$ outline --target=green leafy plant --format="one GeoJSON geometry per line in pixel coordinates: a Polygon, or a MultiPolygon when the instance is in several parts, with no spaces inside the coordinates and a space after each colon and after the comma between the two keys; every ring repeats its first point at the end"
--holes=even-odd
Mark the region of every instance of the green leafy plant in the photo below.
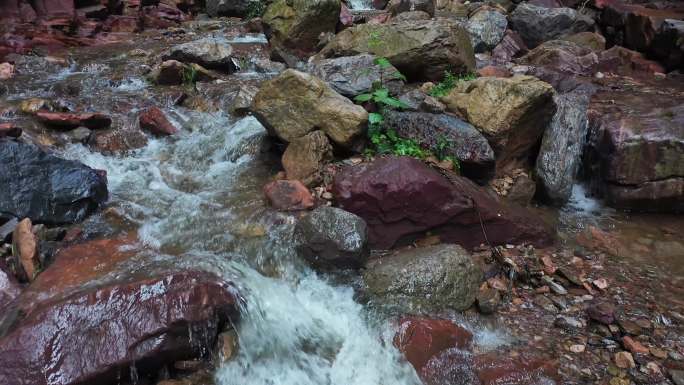
{"type": "Polygon", "coordinates": [[[187,65],[189,66],[184,66],[182,72],[182,78],[183,84],[190,87],[194,87],[194,86],[198,79],[198,72],[196,68],[192,65],[187,65]]]}
{"type": "Polygon", "coordinates": [[[477,76],[473,73],[467,73],[463,75],[457,76],[453,74],[449,71],[445,71],[443,80],[435,85],[430,89],[429,94],[434,97],[443,97],[449,94],[450,91],[455,88],[459,81],[465,81],[474,80],[477,76]]]}
{"type": "Polygon", "coordinates": [[[266,3],[262,0],[251,0],[248,5],[246,19],[250,19],[262,17],[266,10],[266,3]]]}

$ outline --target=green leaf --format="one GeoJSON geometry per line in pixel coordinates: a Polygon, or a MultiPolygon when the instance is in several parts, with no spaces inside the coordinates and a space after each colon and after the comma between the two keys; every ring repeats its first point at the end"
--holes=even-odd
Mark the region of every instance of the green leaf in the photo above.
{"type": "Polygon", "coordinates": [[[396,108],[407,108],[408,106],[407,104],[395,98],[391,97],[385,97],[380,99],[376,98],[376,102],[382,103],[388,106],[396,108]]]}
{"type": "Polygon", "coordinates": [[[379,124],[383,122],[384,118],[383,117],[380,113],[369,113],[369,123],[373,125],[379,124]]]}
{"type": "Polygon", "coordinates": [[[390,61],[386,58],[382,57],[379,57],[374,60],[374,63],[378,66],[383,69],[391,67],[391,65],[390,61]]]}
{"type": "Polygon", "coordinates": [[[405,81],[407,81],[407,79],[402,73],[397,71],[393,75],[394,78],[397,79],[405,81]]]}
{"type": "Polygon", "coordinates": [[[357,102],[365,102],[370,101],[373,97],[373,95],[369,93],[365,93],[367,94],[361,94],[356,96],[354,99],[357,102]]]}
{"type": "Polygon", "coordinates": [[[379,101],[381,99],[387,98],[389,97],[389,93],[388,89],[384,88],[379,88],[373,92],[373,98],[377,100],[375,101],[379,101]]]}

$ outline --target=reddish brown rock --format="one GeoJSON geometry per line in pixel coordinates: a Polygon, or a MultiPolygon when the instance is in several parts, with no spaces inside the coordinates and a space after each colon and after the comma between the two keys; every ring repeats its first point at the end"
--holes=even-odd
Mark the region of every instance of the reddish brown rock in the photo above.
{"type": "Polygon", "coordinates": [[[399,329],[394,338],[393,343],[404,355],[419,373],[432,357],[443,351],[451,348],[466,349],[470,349],[472,344],[472,334],[467,330],[448,320],[427,318],[423,317],[407,317],[400,320],[399,325],[399,329]]]}
{"type": "Polygon", "coordinates": [[[477,74],[482,77],[511,77],[512,75],[507,68],[500,66],[496,66],[490,65],[477,70],[477,74]]]}
{"type": "Polygon", "coordinates": [[[314,201],[311,194],[304,184],[296,180],[277,180],[264,185],[264,193],[273,207],[279,210],[305,210],[314,207],[314,201]]]}
{"type": "Polygon", "coordinates": [[[108,128],[112,122],[111,118],[101,113],[74,113],[48,112],[40,111],[36,113],[37,119],[50,128],[70,130],[82,126],[92,129],[108,128]]]}
{"type": "Polygon", "coordinates": [[[95,150],[107,154],[120,153],[143,147],[147,144],[147,138],[143,132],[138,129],[126,128],[128,129],[113,130],[109,130],[93,133],[89,140],[89,145],[95,150]]]}
{"type": "Polygon", "coordinates": [[[590,319],[605,325],[609,325],[615,322],[615,308],[612,304],[605,302],[596,302],[589,305],[586,310],[587,315],[590,319]]]}
{"type": "Polygon", "coordinates": [[[492,50],[492,58],[493,62],[499,65],[504,65],[513,59],[523,55],[528,52],[528,49],[521,37],[516,32],[511,30],[507,30],[505,35],[501,42],[492,50]]]}
{"type": "Polygon", "coordinates": [[[621,339],[625,348],[634,354],[649,354],[649,349],[642,344],[638,341],[629,336],[625,336],[621,339]]]}
{"type": "Polygon", "coordinates": [[[12,236],[13,242],[13,249],[15,260],[20,271],[21,279],[28,281],[33,281],[39,270],[40,266],[37,238],[32,230],[32,223],[29,218],[25,218],[17,224],[12,236]]]}
{"type": "Polygon", "coordinates": [[[22,135],[22,129],[12,123],[0,123],[0,138],[5,137],[12,137],[16,138],[22,135]]]}
{"type": "Polygon", "coordinates": [[[156,372],[160,367],[181,360],[199,358],[201,349],[214,343],[219,330],[228,319],[236,316],[237,295],[233,285],[213,275],[198,270],[178,271],[162,266],[152,258],[148,259],[131,238],[98,240],[64,249],[56,255],[55,260],[17,300],[18,312],[10,312],[11,317],[4,320],[11,330],[0,339],[0,384],[16,384],[19,378],[26,384],[114,384],[119,379],[126,382],[134,364],[141,376],[156,372]],[[137,263],[146,263],[145,274],[135,274],[137,263]],[[189,336],[191,329],[194,337],[189,336]]]}
{"type": "Polygon", "coordinates": [[[594,190],[605,198],[609,205],[619,208],[643,211],[684,211],[684,90],[680,83],[669,81],[636,82],[623,79],[610,83],[610,88],[599,91],[592,97],[588,112],[589,124],[588,159],[583,163],[589,168],[586,175],[592,175],[594,190]]]}
{"type": "Polygon", "coordinates": [[[140,128],[148,131],[157,136],[165,136],[172,135],[178,132],[178,130],[167,118],[163,111],[156,107],[150,107],[142,112],[139,117],[140,128]]]}
{"type": "Polygon", "coordinates": [[[626,76],[651,76],[655,73],[664,73],[665,69],[659,64],[653,61],[647,59],[640,53],[619,46],[615,46],[610,49],[604,51],[599,54],[598,70],[607,73],[611,73],[626,76]]]}
{"type": "Polygon", "coordinates": [[[545,383],[558,377],[557,364],[556,362],[526,355],[524,354],[515,358],[498,352],[492,352],[474,357],[474,368],[481,385],[535,385],[545,383]]]}
{"type": "Polygon", "coordinates": [[[503,203],[492,193],[476,185],[468,179],[450,174],[448,178],[419,160],[406,157],[383,157],[370,162],[344,168],[335,175],[333,192],[340,207],[361,217],[368,223],[371,246],[378,249],[387,249],[397,244],[415,240],[428,230],[445,242],[456,243],[468,248],[473,248],[485,242],[483,226],[490,244],[516,243],[529,243],[543,247],[552,243],[553,238],[541,220],[519,206],[503,203]]]}

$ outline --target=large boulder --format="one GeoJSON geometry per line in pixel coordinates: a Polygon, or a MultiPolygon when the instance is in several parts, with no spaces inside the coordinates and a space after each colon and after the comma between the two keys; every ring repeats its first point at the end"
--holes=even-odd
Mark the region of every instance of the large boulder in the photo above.
{"type": "Polygon", "coordinates": [[[171,47],[169,51],[161,57],[164,61],[173,60],[183,63],[194,63],[206,68],[219,70],[227,72],[234,72],[238,67],[233,56],[233,51],[232,47],[225,39],[216,37],[207,37],[171,47]]]}
{"type": "Polygon", "coordinates": [[[494,153],[485,137],[473,126],[451,115],[414,112],[386,111],[385,116],[385,124],[395,130],[399,136],[416,140],[421,145],[430,149],[435,153],[442,156],[450,156],[459,161],[462,174],[472,179],[483,182],[493,175],[495,158],[494,153]]]}
{"type": "Polygon", "coordinates": [[[282,156],[282,163],[288,179],[292,179],[299,180],[306,185],[312,186],[320,183],[323,179],[323,169],[325,165],[333,159],[333,149],[327,137],[323,131],[317,130],[291,141],[282,156]]]}
{"type": "Polygon", "coordinates": [[[311,75],[294,70],[288,69],[275,78],[262,83],[260,90],[254,98],[252,105],[252,111],[260,122],[266,127],[271,134],[286,142],[299,138],[315,130],[322,130],[332,141],[341,146],[348,147],[352,145],[355,139],[363,133],[367,125],[368,114],[362,107],[354,104],[348,99],[337,93],[323,81],[311,75]]]}
{"type": "Polygon", "coordinates": [[[575,10],[570,8],[549,8],[538,6],[528,3],[520,3],[510,16],[509,20],[511,24],[511,28],[519,33],[525,43],[531,48],[535,47],[545,41],[556,39],[563,36],[591,30],[595,24],[593,19],[587,16],[581,14],[575,10]]]}
{"type": "Polygon", "coordinates": [[[345,96],[352,98],[360,94],[370,91],[374,83],[381,82],[389,89],[392,94],[398,93],[403,86],[404,82],[398,75],[398,70],[392,66],[383,68],[375,64],[377,57],[369,54],[363,54],[354,56],[326,59],[310,62],[309,69],[311,74],[320,78],[325,81],[337,92],[345,96]]]}
{"type": "Polygon", "coordinates": [[[681,85],[676,83],[656,82],[652,84],[642,84],[624,79],[608,88],[594,94],[589,107],[589,158],[584,162],[590,169],[587,175],[594,177],[594,187],[605,197],[608,204],[620,208],[642,211],[656,211],[667,212],[684,210],[684,101],[681,85]]]}
{"type": "Polygon", "coordinates": [[[474,51],[478,53],[483,52],[490,51],[499,44],[504,37],[508,24],[506,16],[500,12],[492,9],[485,8],[478,11],[469,18],[465,25],[467,30],[470,34],[474,51]]]}
{"type": "Polygon", "coordinates": [[[571,195],[575,179],[580,169],[583,151],[587,135],[587,110],[591,96],[591,90],[580,90],[558,95],[553,98],[558,108],[549,126],[544,133],[535,168],[537,180],[543,195],[554,203],[561,204],[567,202],[571,195]]]}
{"type": "Polygon", "coordinates": [[[339,33],[318,54],[319,58],[341,57],[369,53],[386,58],[400,71],[411,80],[441,80],[445,71],[449,70],[455,73],[471,72],[475,70],[475,59],[468,32],[456,22],[445,19],[402,21],[383,24],[362,24],[346,29],[339,33]]]}
{"type": "Polygon", "coordinates": [[[365,262],[369,255],[369,250],[367,242],[367,226],[363,219],[353,214],[337,208],[324,206],[316,209],[297,223],[294,234],[298,249],[304,257],[314,266],[325,269],[336,268],[360,268],[365,262]]]}
{"type": "Polygon", "coordinates": [[[465,178],[454,175],[446,176],[417,159],[406,157],[383,157],[370,162],[344,168],[336,174],[333,185],[333,192],[340,207],[362,217],[369,226],[369,239],[371,246],[377,249],[388,249],[398,243],[405,244],[423,236],[426,231],[439,235],[442,241],[457,243],[469,249],[486,242],[483,230],[491,244],[528,243],[543,246],[552,243],[552,237],[538,218],[522,208],[512,205],[507,206],[496,198],[493,194],[465,178]]]}
{"type": "Polygon", "coordinates": [[[212,274],[196,270],[179,271],[168,267],[174,264],[160,262],[158,257],[147,257],[130,238],[98,240],[64,249],[57,254],[53,263],[18,298],[15,308],[3,314],[2,323],[6,332],[0,339],[0,384],[112,384],[129,380],[129,373],[137,372],[141,377],[156,373],[160,369],[176,361],[201,357],[203,350],[211,347],[224,324],[237,321],[237,304],[239,298],[233,285],[212,274]],[[136,271],[144,264],[145,275],[136,271]]]}
{"type": "MultiPolygon", "coordinates": [[[[254,0],[206,0],[206,12],[210,17],[225,16],[234,16],[241,17],[247,15],[250,9],[250,5],[254,0]]],[[[254,1],[255,5],[258,2],[254,1]]]]}
{"type": "Polygon", "coordinates": [[[35,146],[5,139],[0,141],[0,217],[30,218],[34,222],[52,224],[72,223],[80,221],[106,201],[108,197],[106,179],[102,172],[90,168],[76,161],[62,159],[44,152],[35,146]]]}
{"type": "Polygon", "coordinates": [[[518,75],[510,78],[484,77],[468,82],[462,82],[443,99],[451,111],[458,113],[482,132],[488,139],[497,157],[497,171],[504,171],[516,163],[529,157],[529,153],[539,142],[556,109],[553,99],[554,91],[552,86],[531,76],[518,75]]]}
{"type": "Polygon", "coordinates": [[[278,49],[283,49],[303,55],[314,51],[319,39],[319,35],[326,33],[334,33],[339,19],[341,8],[341,0],[275,0],[268,7],[262,19],[263,26],[271,44],[278,49]]]}
{"type": "Polygon", "coordinates": [[[379,304],[405,312],[436,312],[448,310],[462,311],[468,308],[474,303],[483,275],[481,267],[473,261],[472,256],[458,245],[444,244],[404,250],[391,255],[369,261],[363,273],[363,278],[365,289],[370,298],[379,304]]]}

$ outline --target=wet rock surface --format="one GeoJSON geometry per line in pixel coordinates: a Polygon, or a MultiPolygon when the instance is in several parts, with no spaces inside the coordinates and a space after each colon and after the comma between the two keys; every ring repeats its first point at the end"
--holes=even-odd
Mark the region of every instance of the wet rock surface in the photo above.
{"type": "Polygon", "coordinates": [[[127,378],[131,364],[141,373],[148,373],[172,361],[200,356],[200,347],[213,343],[219,327],[231,317],[236,317],[235,307],[239,298],[230,283],[223,281],[211,274],[198,271],[170,271],[152,266],[143,277],[126,268],[132,258],[140,258],[130,238],[93,241],[61,250],[50,267],[43,272],[23,294],[17,305],[19,313],[7,312],[2,322],[8,331],[0,338],[0,356],[5,364],[0,370],[0,378],[4,383],[69,384],[94,382],[113,383],[118,374],[127,378]],[[207,338],[193,345],[188,334],[194,332],[207,338]]]}
{"type": "Polygon", "coordinates": [[[609,91],[600,91],[595,94],[589,107],[590,146],[594,161],[599,162],[592,167],[595,172],[596,187],[606,198],[608,203],[617,207],[649,211],[682,210],[683,178],[684,172],[681,168],[682,162],[681,158],[684,134],[681,122],[684,111],[681,107],[681,92],[664,84],[639,86],[632,82],[624,82],[609,91]]]}
{"type": "Polygon", "coordinates": [[[528,47],[533,48],[545,41],[554,39],[562,36],[591,30],[595,24],[593,19],[579,13],[575,10],[570,8],[547,8],[534,5],[527,3],[522,3],[511,13],[510,18],[511,27],[514,31],[518,32],[528,47]]]}
{"type": "Polygon", "coordinates": [[[386,87],[391,91],[395,93],[401,89],[403,85],[403,81],[397,77],[397,69],[392,66],[385,68],[380,67],[375,63],[378,57],[368,54],[362,54],[360,55],[318,60],[309,64],[311,74],[312,74],[327,82],[335,91],[347,97],[352,98],[360,94],[368,92],[371,90],[374,83],[383,80],[386,87]]]}
{"type": "Polygon", "coordinates": [[[304,184],[299,181],[285,180],[279,180],[268,183],[264,188],[264,192],[271,205],[277,209],[282,210],[303,210],[312,208],[314,205],[314,201],[309,191],[304,184]]]}
{"type": "Polygon", "coordinates": [[[540,221],[522,208],[504,204],[488,192],[467,179],[453,175],[448,177],[418,160],[406,157],[386,157],[377,159],[370,163],[347,167],[337,174],[334,181],[333,192],[340,207],[365,219],[369,227],[369,240],[372,248],[385,249],[421,236],[427,231],[438,234],[442,241],[457,243],[469,249],[486,242],[482,228],[486,232],[488,241],[493,244],[527,242],[542,245],[550,243],[552,238],[540,221]]]}
{"type": "MultiPolygon", "coordinates": [[[[481,269],[469,253],[459,246],[445,244],[427,247],[403,250],[382,258],[370,260],[365,266],[363,277],[365,289],[369,296],[386,307],[397,308],[409,313],[420,312],[437,312],[449,309],[460,311],[469,308],[474,302],[477,294],[478,286],[483,274],[481,269]]],[[[413,365],[421,363],[417,361],[413,365]]]]}
{"type": "Polygon", "coordinates": [[[337,208],[329,207],[319,207],[297,223],[295,230],[295,238],[299,244],[298,248],[306,259],[315,266],[322,268],[358,268],[362,266],[369,254],[367,234],[368,232],[366,224],[363,219],[353,214],[337,208]]]}
{"type": "Polygon", "coordinates": [[[302,181],[306,185],[312,185],[319,184],[323,179],[322,171],[327,163],[333,159],[332,147],[327,137],[323,131],[314,131],[291,141],[285,151],[282,158],[283,167],[288,178],[302,181]]]}
{"type": "Polygon", "coordinates": [[[385,115],[385,124],[395,129],[398,135],[408,138],[413,138],[422,145],[443,156],[452,156],[459,161],[462,173],[472,179],[482,181],[493,175],[494,171],[494,153],[485,137],[473,126],[453,116],[442,114],[433,114],[429,113],[390,111],[385,115]]]}
{"type": "Polygon", "coordinates": [[[9,140],[0,140],[0,176],[2,180],[0,184],[0,212],[3,217],[30,218],[33,222],[57,224],[80,221],[106,201],[107,195],[106,176],[76,161],[65,160],[46,153],[34,146],[9,140]]]}

